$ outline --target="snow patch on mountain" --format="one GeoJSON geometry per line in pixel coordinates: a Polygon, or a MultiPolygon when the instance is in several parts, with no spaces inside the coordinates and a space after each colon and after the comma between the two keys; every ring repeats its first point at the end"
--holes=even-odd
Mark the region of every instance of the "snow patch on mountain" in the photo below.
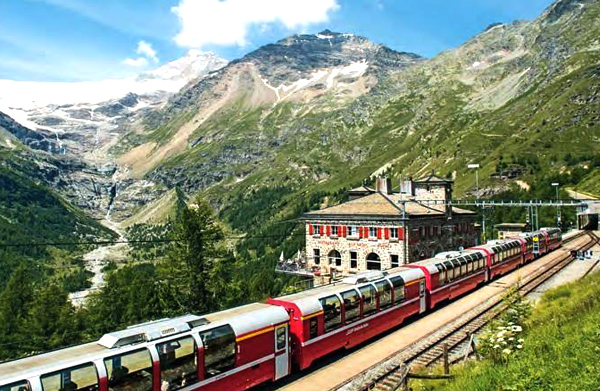
{"type": "Polygon", "coordinates": [[[226,65],[227,61],[210,52],[204,53],[197,50],[190,50],[184,57],[166,64],[159,68],[130,78],[83,82],[39,82],[0,80],[0,110],[10,107],[29,109],[53,104],[58,105],[84,103],[90,104],[102,102],[122,97],[129,93],[141,95],[162,91],[172,93],[177,92],[190,81],[207,75],[211,72],[219,69],[226,65]]]}

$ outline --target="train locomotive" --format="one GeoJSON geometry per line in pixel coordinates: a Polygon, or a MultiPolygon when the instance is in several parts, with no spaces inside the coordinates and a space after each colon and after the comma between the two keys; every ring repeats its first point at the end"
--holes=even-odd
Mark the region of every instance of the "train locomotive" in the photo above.
{"type": "Polygon", "coordinates": [[[182,390],[189,391],[244,390],[288,376],[292,371],[307,369],[317,359],[337,350],[350,348],[401,324],[409,317],[432,309],[561,246],[562,236],[559,228],[544,228],[539,231],[520,235],[515,239],[495,241],[461,251],[440,253],[433,258],[381,272],[364,272],[335,283],[305,291],[202,316],[192,315],[149,322],[105,335],[97,341],[0,364],[0,391],[159,391],[182,390]]]}

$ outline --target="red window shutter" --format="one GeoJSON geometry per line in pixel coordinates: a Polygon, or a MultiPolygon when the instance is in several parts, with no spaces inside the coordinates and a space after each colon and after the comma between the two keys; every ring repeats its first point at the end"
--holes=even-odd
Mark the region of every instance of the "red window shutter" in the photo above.
{"type": "Polygon", "coordinates": [[[327,236],[331,236],[331,226],[327,225],[329,226],[326,226],[326,232],[327,236]]]}
{"type": "Polygon", "coordinates": [[[321,236],[325,235],[325,226],[321,226],[320,228],[320,232],[321,236]]]}
{"type": "Polygon", "coordinates": [[[340,226],[339,229],[341,231],[341,235],[342,237],[346,237],[346,226],[340,226]]]}
{"type": "Polygon", "coordinates": [[[390,229],[386,227],[384,230],[384,233],[385,239],[389,239],[390,237],[390,229]]]}
{"type": "Polygon", "coordinates": [[[363,238],[364,236],[363,227],[358,227],[359,233],[359,238],[363,238]]]}
{"type": "Polygon", "coordinates": [[[403,228],[398,228],[398,236],[400,240],[404,240],[404,235],[403,228]]]}
{"type": "Polygon", "coordinates": [[[368,238],[369,236],[369,228],[367,227],[363,227],[363,236],[364,238],[368,238]]]}
{"type": "Polygon", "coordinates": [[[308,229],[309,235],[313,235],[313,225],[309,224],[308,227],[308,229]]]}
{"type": "Polygon", "coordinates": [[[377,227],[377,237],[378,239],[382,239],[382,229],[381,227],[377,227]]]}

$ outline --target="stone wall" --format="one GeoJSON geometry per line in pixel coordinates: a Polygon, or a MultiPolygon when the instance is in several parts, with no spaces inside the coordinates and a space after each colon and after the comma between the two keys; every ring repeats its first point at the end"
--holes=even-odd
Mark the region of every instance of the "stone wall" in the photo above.
{"type": "MultiPolygon", "coordinates": [[[[397,255],[399,265],[433,257],[437,253],[475,246],[477,242],[474,228],[475,216],[455,216],[451,221],[441,217],[437,218],[417,219],[408,221],[404,235],[405,240],[368,238],[360,238],[356,235],[350,237],[332,236],[317,234],[310,235],[308,225],[330,226],[334,225],[341,226],[350,224],[344,221],[328,222],[320,222],[314,221],[307,224],[306,233],[306,249],[307,263],[308,267],[319,266],[323,274],[329,274],[332,268],[339,274],[345,275],[367,270],[367,257],[372,253],[377,254],[381,262],[381,269],[386,270],[392,267],[391,263],[392,255],[397,255]],[[351,268],[351,252],[357,252],[357,268],[351,268]],[[340,255],[341,265],[337,265],[334,257],[329,258],[333,251],[338,251],[340,255]],[[320,249],[320,261],[317,266],[314,257],[314,249],[320,249]]],[[[387,222],[352,222],[351,225],[370,227],[395,228],[402,229],[402,222],[393,223],[387,222]]]]}
{"type": "MultiPolygon", "coordinates": [[[[332,266],[338,273],[347,274],[367,270],[367,256],[372,253],[378,254],[381,263],[381,269],[384,270],[391,268],[391,256],[397,254],[399,265],[404,264],[404,241],[395,239],[359,238],[358,235],[346,237],[319,235],[310,235],[307,224],[306,235],[306,247],[307,263],[309,267],[320,266],[323,273],[328,273],[332,266]],[[330,262],[329,255],[334,250],[338,251],[341,256],[341,266],[336,266],[335,261],[330,262]],[[351,268],[351,252],[357,252],[357,268],[351,268]],[[313,255],[315,249],[320,249],[320,263],[316,265],[313,255]]],[[[364,222],[353,222],[352,225],[369,227],[396,228],[400,230],[402,226],[388,223],[364,222]]],[[[310,224],[323,225],[347,225],[347,222],[313,222],[310,224]]]]}

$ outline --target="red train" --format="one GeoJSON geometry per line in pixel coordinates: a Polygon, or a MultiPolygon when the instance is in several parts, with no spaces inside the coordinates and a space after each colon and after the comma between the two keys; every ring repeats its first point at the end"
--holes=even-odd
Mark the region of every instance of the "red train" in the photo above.
{"type": "Polygon", "coordinates": [[[560,246],[563,240],[558,228],[548,228],[513,240],[495,241],[459,252],[442,253],[433,258],[384,272],[369,272],[346,278],[342,282],[302,292],[203,316],[190,315],[136,325],[124,330],[104,335],[99,341],[0,364],[0,391],[94,391],[245,390],[289,375],[293,367],[301,370],[309,367],[313,361],[333,351],[354,346],[400,324],[408,317],[434,308],[443,301],[452,299],[484,283],[560,246]]]}

